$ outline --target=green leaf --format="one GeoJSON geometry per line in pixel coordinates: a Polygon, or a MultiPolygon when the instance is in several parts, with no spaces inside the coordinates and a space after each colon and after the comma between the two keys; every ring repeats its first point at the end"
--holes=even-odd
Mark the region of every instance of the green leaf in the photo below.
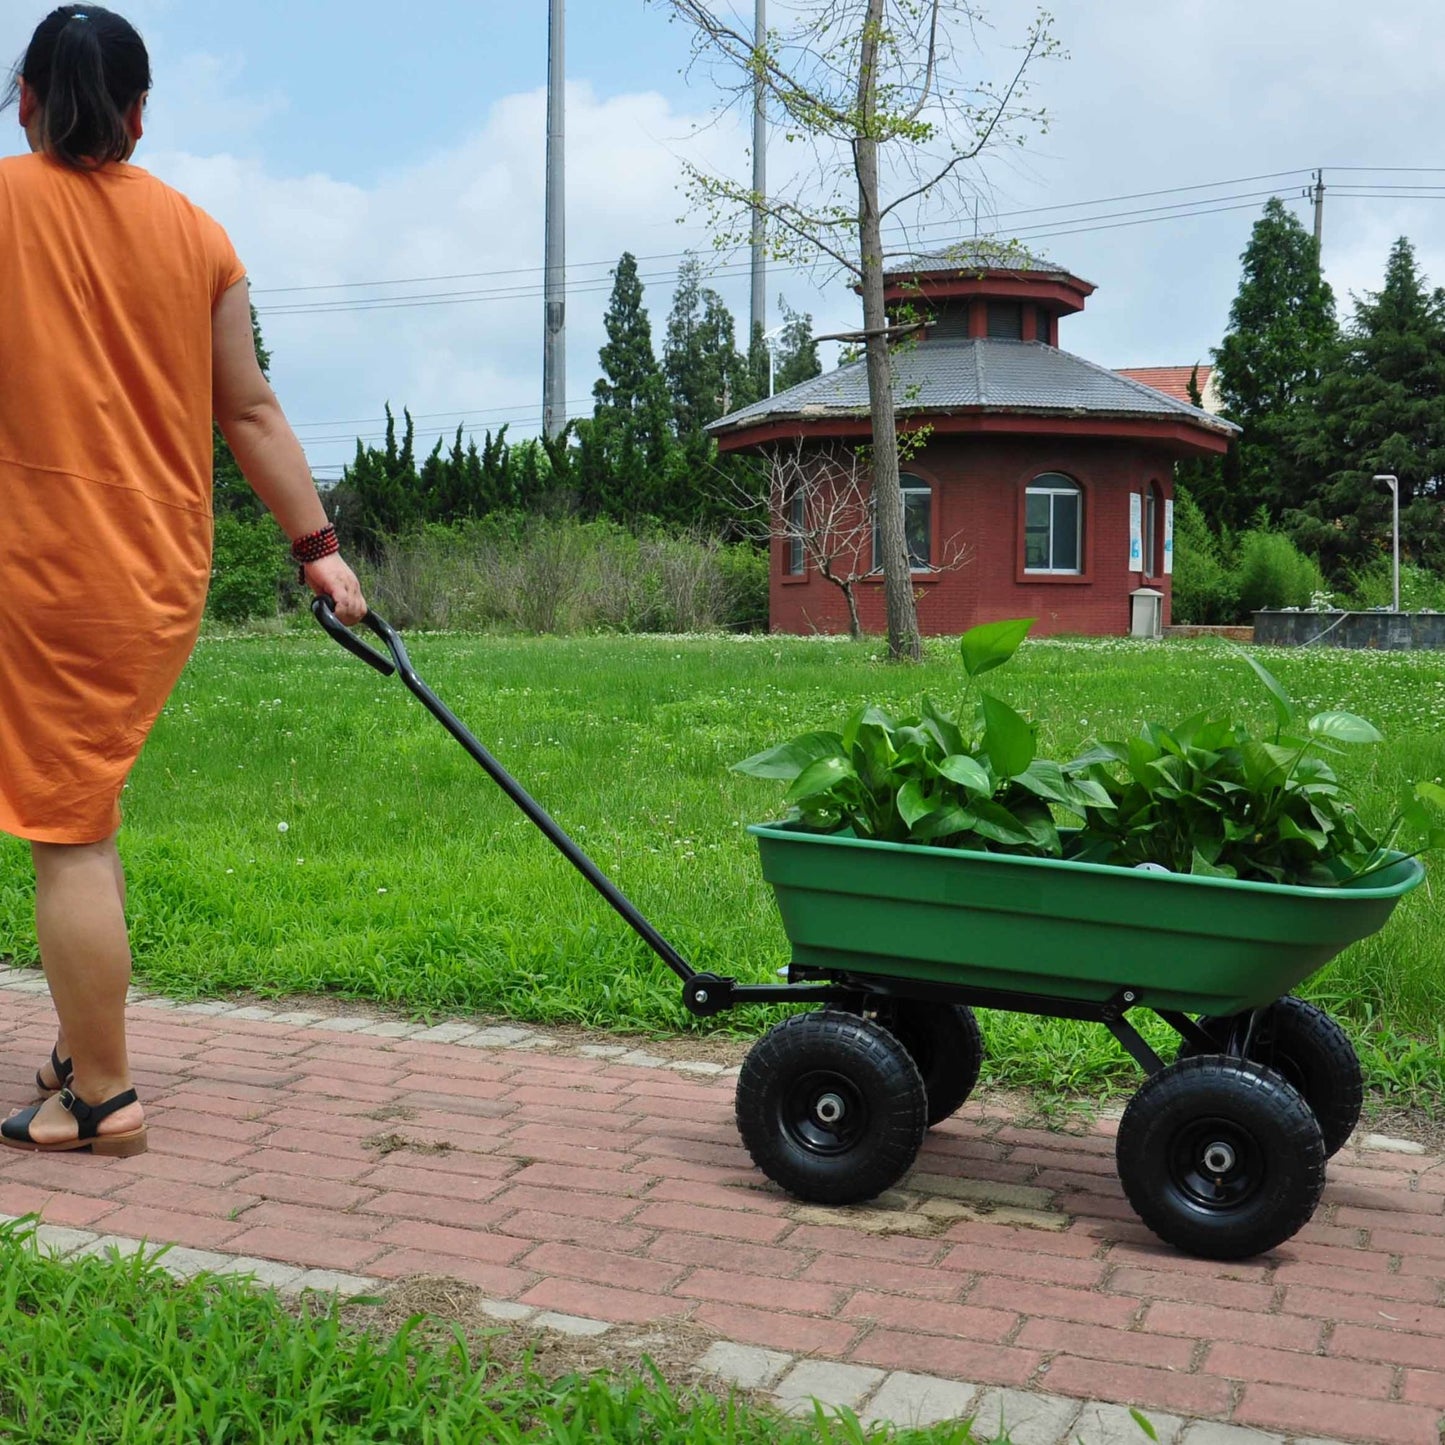
{"type": "Polygon", "coordinates": [[[1383,735],[1365,719],[1344,711],[1325,711],[1311,718],[1308,725],[1310,733],[1345,743],[1360,744],[1376,743],[1384,741],[1383,735]]]}
{"type": "Polygon", "coordinates": [[[977,804],[972,811],[976,814],[974,830],[987,839],[1010,846],[1026,846],[1034,841],[1034,830],[1003,806],[992,801],[977,804]]]}
{"type": "Polygon", "coordinates": [[[1279,837],[1284,840],[1305,842],[1317,852],[1324,853],[1328,845],[1327,835],[1321,831],[1303,828],[1287,816],[1279,818],[1278,829],[1279,837]]]}
{"type": "Polygon", "coordinates": [[[994,791],[993,779],[983,765],[970,755],[956,754],[945,758],[937,765],[940,775],[958,784],[968,790],[988,796],[994,791]]]}
{"type": "Polygon", "coordinates": [[[959,643],[965,671],[973,679],[1008,661],[1025,638],[1036,619],[1014,619],[980,625],[966,632],[959,643]]]}
{"type": "Polygon", "coordinates": [[[1217,866],[1209,862],[1196,850],[1193,854],[1190,870],[1191,874],[1206,877],[1229,878],[1237,878],[1237,873],[1234,868],[1227,866],[1217,866]]]}
{"type": "Polygon", "coordinates": [[[985,728],[982,745],[998,778],[1009,778],[1026,771],[1036,754],[1036,729],[1008,705],[990,695],[983,695],[982,702],[985,728]]]}
{"type": "Polygon", "coordinates": [[[1151,1421],[1136,1408],[1130,1407],[1130,1414],[1133,1420],[1152,1442],[1158,1442],[1158,1433],[1151,1421]]]}
{"type": "Polygon", "coordinates": [[[1282,729],[1291,725],[1294,719],[1295,713],[1293,702],[1282,686],[1267,669],[1253,657],[1241,650],[1236,649],[1254,671],[1270,694],[1279,726],[1282,729]]]}
{"type": "Polygon", "coordinates": [[[1445,788],[1433,782],[1422,781],[1416,783],[1414,791],[1417,798],[1424,802],[1439,808],[1445,808],[1445,788]]]}
{"type": "Polygon", "coordinates": [[[789,742],[755,755],[733,765],[731,770],[757,778],[793,780],[819,758],[829,756],[842,756],[844,752],[843,740],[837,733],[807,733],[789,742]]]}
{"type": "Polygon", "coordinates": [[[918,842],[927,842],[971,831],[977,822],[975,813],[950,805],[926,816],[913,828],[913,835],[918,842]]]}
{"type": "Polygon", "coordinates": [[[800,803],[818,798],[829,793],[842,782],[855,780],[857,776],[852,764],[844,757],[835,755],[821,758],[809,765],[796,779],[785,795],[785,801],[792,803],[800,803]]]}
{"type": "Polygon", "coordinates": [[[877,707],[871,705],[860,708],[847,720],[841,740],[843,752],[851,752],[864,729],[872,729],[876,732],[880,731],[889,738],[897,725],[894,720],[888,713],[877,707]]]}
{"type": "Polygon", "coordinates": [[[899,814],[910,830],[914,829],[919,820],[944,807],[944,799],[925,797],[921,782],[916,779],[909,779],[899,791],[897,798],[897,806],[899,814]]]}
{"type": "Polygon", "coordinates": [[[921,709],[921,727],[932,734],[945,755],[959,754],[965,751],[964,739],[956,718],[940,708],[930,699],[925,696],[921,709]]]}
{"type": "Polygon", "coordinates": [[[1115,805],[1105,789],[1098,783],[1090,780],[1068,778],[1058,764],[1047,760],[1035,759],[1023,773],[1017,775],[1015,780],[1018,784],[1039,797],[1058,804],[1082,815],[1088,807],[1113,809],[1115,805]]]}

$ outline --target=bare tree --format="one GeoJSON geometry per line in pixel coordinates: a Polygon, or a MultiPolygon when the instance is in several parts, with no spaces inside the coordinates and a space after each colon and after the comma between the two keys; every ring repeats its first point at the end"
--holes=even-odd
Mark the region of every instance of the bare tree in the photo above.
{"type": "MultiPolygon", "coordinates": [[[[781,543],[801,567],[810,567],[842,592],[848,610],[850,638],[857,641],[864,637],[857,602],[857,584],[878,575],[874,508],[877,488],[866,452],[844,442],[818,443],[799,438],[788,446],[777,446],[769,452],[769,496],[765,499],[734,498],[758,519],[744,526],[753,539],[781,543]]],[[[910,559],[910,601],[913,576],[921,570],[941,572],[958,570],[970,561],[971,551],[956,535],[941,542],[938,562],[922,567],[916,559],[910,559]]]]}
{"type": "Polygon", "coordinates": [[[841,272],[861,293],[871,416],[874,495],[883,564],[890,657],[915,660],[922,655],[906,545],[892,386],[891,340],[901,328],[890,327],[885,300],[885,224],[897,227],[905,242],[941,189],[968,190],[967,164],[1002,142],[1022,143],[1024,129],[1043,123],[1043,114],[1024,105],[1031,67],[1057,51],[1048,15],[1040,11],[1022,39],[1003,85],[967,79],[956,62],[965,45],[974,53],[984,14],[972,0],[782,0],[788,20],[758,44],[726,0],[652,0],[694,30],[694,62],[712,67],[732,104],[751,105],[759,81],[784,122],[786,140],[812,146],[813,160],[789,195],[761,196],[742,183],[688,167],[695,197],[709,206],[723,245],[740,244],[755,213],[765,217],[770,249],[777,258],[818,262],[841,272]]]}

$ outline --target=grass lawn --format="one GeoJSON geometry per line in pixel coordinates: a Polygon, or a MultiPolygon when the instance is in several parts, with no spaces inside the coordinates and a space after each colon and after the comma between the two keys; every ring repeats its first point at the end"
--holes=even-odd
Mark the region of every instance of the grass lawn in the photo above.
{"type": "MultiPolygon", "coordinates": [[[[125,793],[132,926],[139,976],[152,987],[192,995],[243,989],[268,994],[330,991],[431,1012],[456,1009],[637,1030],[693,1028],[673,979],[401,686],[370,671],[317,633],[207,640],[201,644],[125,793]]],[[[862,700],[909,709],[925,692],[952,704],[967,694],[953,644],[934,643],[920,668],[889,668],[877,643],[771,638],[508,638],[414,634],[408,644],[420,673],[695,966],[763,981],[786,961],[786,944],[744,823],[777,815],[782,787],[729,774],[728,764],[797,732],[836,725],[862,700]]],[[[985,679],[987,688],[1041,721],[1041,752],[1065,758],[1095,737],[1131,732],[1140,720],[1231,706],[1265,718],[1268,700],[1238,656],[1214,644],[1154,645],[1111,641],[1027,643],[1012,666],[985,679]]],[[[1374,1083],[1411,1102],[1429,1101],[1445,1087],[1445,900],[1429,886],[1408,897],[1385,932],[1353,948],[1308,988],[1356,1027],[1374,1083]]],[[[1272,652],[1268,663],[1306,708],[1343,707],[1372,719],[1389,740],[1339,760],[1371,820],[1383,825],[1406,781],[1445,776],[1445,666],[1430,653],[1272,652]]],[[[1099,1091],[1132,1069],[1101,1028],[994,1014],[985,1018],[992,1078],[1009,1085],[1099,1091]]],[[[29,878],[22,844],[0,842],[0,954],[34,958],[29,878]]],[[[776,1013],[726,1015],[711,1026],[757,1030],[776,1013]]]]}
{"type": "Polygon", "coordinates": [[[822,1417],[799,1421],[704,1392],[684,1394],[656,1375],[571,1374],[548,1380],[525,1358],[505,1364],[491,1356],[486,1330],[447,1328],[419,1317],[394,1333],[350,1327],[331,1302],[288,1309],[274,1296],[222,1278],[175,1283],[156,1266],[137,1259],[56,1262],[24,1244],[28,1226],[0,1227],[0,1435],[30,1445],[184,1445],[222,1440],[231,1445],[343,1445],[404,1441],[422,1445],[535,1445],[586,1440],[603,1445],[853,1445],[893,1440],[900,1445],[969,1445],[974,1438],[964,1421],[917,1431],[863,1430],[854,1419],[822,1417]]]}

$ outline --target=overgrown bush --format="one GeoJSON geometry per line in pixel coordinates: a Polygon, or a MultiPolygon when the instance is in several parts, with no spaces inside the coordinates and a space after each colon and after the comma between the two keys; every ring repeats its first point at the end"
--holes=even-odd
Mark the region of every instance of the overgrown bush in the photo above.
{"type": "Polygon", "coordinates": [[[767,558],[748,544],[723,544],[712,538],[662,533],[638,536],[615,523],[500,513],[452,527],[428,526],[387,542],[376,562],[361,564],[362,581],[377,610],[397,625],[472,630],[504,628],[543,634],[596,630],[639,632],[699,631],[767,625],[767,558]]]}
{"type": "MultiPolygon", "coordinates": [[[[1348,574],[1346,596],[1336,598],[1340,605],[1357,610],[1391,606],[1393,602],[1393,563],[1390,557],[1381,557],[1367,567],[1348,574]]],[[[1406,611],[1445,611],[1445,577],[1427,568],[1403,562],[1400,568],[1400,607],[1406,611]]]]}
{"type": "Polygon", "coordinates": [[[283,586],[291,570],[284,539],[270,517],[245,517],[224,511],[215,517],[212,572],[206,613],[215,620],[232,625],[276,616],[283,586]]]}
{"type": "Polygon", "coordinates": [[[1284,607],[1308,607],[1314,592],[1328,590],[1318,562],[1300,551],[1286,535],[1273,531],[1255,528],[1240,535],[1233,578],[1238,611],[1244,620],[1256,611],[1284,607]]]}
{"type": "Polygon", "coordinates": [[[1233,621],[1237,608],[1237,590],[1221,555],[1221,546],[1198,505],[1182,486],[1176,489],[1174,519],[1174,557],[1172,581],[1172,621],[1177,624],[1219,624],[1233,621]]]}

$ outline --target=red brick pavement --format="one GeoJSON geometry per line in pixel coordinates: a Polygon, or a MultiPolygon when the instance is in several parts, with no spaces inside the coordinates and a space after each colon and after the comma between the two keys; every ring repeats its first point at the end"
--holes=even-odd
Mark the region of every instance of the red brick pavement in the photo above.
{"type": "MultiPolygon", "coordinates": [[[[753,1169],[734,1131],[731,1081],[556,1052],[467,1047],[140,1007],[132,1012],[134,1063],[151,1122],[151,1152],[127,1161],[0,1152],[0,1214],[38,1213],[52,1223],[390,1279],[426,1272],[458,1277],[495,1298],[621,1323],[683,1318],[731,1340],[838,1360],[1127,1404],[1276,1431],[1390,1445],[1439,1445],[1445,1416],[1445,1160],[1351,1148],[1332,1163],[1324,1209],[1299,1238],[1259,1261],[1225,1264],[1189,1259],[1157,1243],[1131,1214],[1113,1175],[1108,1122],[1079,1137],[1020,1127],[1002,1103],[981,1099],[929,1136],[916,1172],[881,1210],[820,1212],[783,1197],[753,1169]]],[[[18,1105],[50,1043],[48,999],[6,989],[0,1085],[18,1105]]]]}

